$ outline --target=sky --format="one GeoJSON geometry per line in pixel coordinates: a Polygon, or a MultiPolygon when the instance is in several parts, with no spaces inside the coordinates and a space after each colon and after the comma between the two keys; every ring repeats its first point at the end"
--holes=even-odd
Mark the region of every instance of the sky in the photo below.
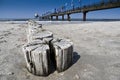
{"type": "MultiPolygon", "coordinates": [[[[81,1],[79,4],[79,0],[5,0],[0,0],[0,18],[34,18],[34,14],[37,13],[40,15],[41,15],[46,12],[48,11],[52,11],[56,8],[58,8],[64,5],[68,6],[65,8],[68,9],[72,8],[71,3],[73,1],[73,3],[75,7],[80,6],[81,6],[89,4],[96,3],[102,0],[80,0],[81,1]]],[[[120,19],[120,8],[113,8],[115,9],[100,10],[98,11],[88,12],[87,15],[88,18],[93,18],[98,19],[96,18],[104,19],[102,18],[107,19],[120,19]]],[[[72,14],[71,17],[76,18],[82,18],[82,13],[78,13],[76,14],[72,14]]],[[[108,0],[103,0],[106,1],[108,0]]]]}

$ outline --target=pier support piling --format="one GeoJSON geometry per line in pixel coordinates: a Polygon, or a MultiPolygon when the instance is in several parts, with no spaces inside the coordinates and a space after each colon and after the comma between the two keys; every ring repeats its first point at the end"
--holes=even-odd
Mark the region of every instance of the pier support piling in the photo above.
{"type": "Polygon", "coordinates": [[[86,21],[86,13],[88,12],[83,12],[83,21],[86,21]]]}
{"type": "Polygon", "coordinates": [[[64,20],[64,15],[62,15],[62,20],[64,20]]]}
{"type": "Polygon", "coordinates": [[[58,16],[56,16],[56,20],[58,20],[58,16]]]}
{"type": "Polygon", "coordinates": [[[51,16],[51,20],[53,20],[53,16],[51,16]]]}
{"type": "Polygon", "coordinates": [[[46,17],[43,18],[46,20],[46,17]]]}
{"type": "Polygon", "coordinates": [[[41,18],[44,19],[44,17],[41,18]]]}
{"type": "Polygon", "coordinates": [[[49,20],[52,18],[48,17],[49,20]]]}
{"type": "Polygon", "coordinates": [[[46,18],[48,21],[48,16],[46,18]]]}
{"type": "Polygon", "coordinates": [[[67,14],[67,20],[70,21],[70,14],[67,14]]]}

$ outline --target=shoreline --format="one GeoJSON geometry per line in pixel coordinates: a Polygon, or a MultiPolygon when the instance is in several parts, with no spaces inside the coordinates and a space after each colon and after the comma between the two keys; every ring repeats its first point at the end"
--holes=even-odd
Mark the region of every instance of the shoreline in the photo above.
{"type": "MultiPolygon", "coordinates": [[[[40,24],[44,24],[42,25],[46,24],[44,25],[48,24],[52,25],[61,24],[80,24],[78,23],[82,24],[86,23],[90,23],[93,22],[91,23],[104,22],[120,22],[120,21],[35,21],[38,22],[40,24]]],[[[29,22],[27,21],[0,21],[1,25],[2,23],[11,24],[27,24],[29,22]]]]}
{"type": "MultiPolygon", "coordinates": [[[[0,22],[5,21],[27,21],[31,19],[31,20],[42,21],[67,21],[67,19],[63,20],[62,19],[54,20],[56,19],[51,20],[47,20],[46,18],[46,20],[42,20],[31,18],[24,18],[26,19],[22,18],[24,19],[18,19],[20,18],[16,19],[12,18],[14,19],[11,18],[9,19],[0,19],[0,22]]],[[[85,21],[120,21],[120,19],[88,19],[85,21]]],[[[71,21],[84,21],[81,19],[71,19],[71,21]]]]}

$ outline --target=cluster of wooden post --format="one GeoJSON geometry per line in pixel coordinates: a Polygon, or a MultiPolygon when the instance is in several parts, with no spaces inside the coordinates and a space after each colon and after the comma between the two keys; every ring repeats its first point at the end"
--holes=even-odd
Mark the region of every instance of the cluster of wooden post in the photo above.
{"type": "Polygon", "coordinates": [[[67,69],[71,66],[72,62],[73,54],[73,44],[70,40],[64,39],[54,39],[53,37],[53,33],[49,31],[47,31],[43,29],[41,24],[39,24],[34,21],[30,20],[28,23],[29,28],[28,31],[28,43],[23,46],[23,50],[25,57],[26,62],[28,71],[35,75],[37,75],[44,76],[49,75],[52,69],[51,68],[51,64],[54,64],[54,69],[55,67],[58,72],[61,72],[67,69]]]}

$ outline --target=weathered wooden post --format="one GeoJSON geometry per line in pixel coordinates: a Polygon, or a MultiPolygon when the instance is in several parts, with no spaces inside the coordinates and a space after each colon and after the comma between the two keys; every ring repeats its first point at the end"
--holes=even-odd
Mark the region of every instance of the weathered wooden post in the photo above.
{"type": "Polygon", "coordinates": [[[42,28],[42,24],[37,23],[36,21],[30,20],[28,22],[28,26],[34,26],[35,27],[36,26],[40,28],[42,28]]]}
{"type": "Polygon", "coordinates": [[[44,43],[42,42],[44,41],[41,41],[37,42],[33,42],[26,44],[23,48],[23,50],[25,57],[27,65],[27,67],[28,71],[35,75],[46,76],[49,74],[50,70],[50,49],[48,45],[44,43]]]}
{"type": "Polygon", "coordinates": [[[31,34],[29,37],[28,41],[30,42],[34,40],[43,40],[45,38],[53,38],[53,33],[49,31],[43,30],[45,31],[39,31],[39,32],[35,34],[31,34]]]}
{"type": "Polygon", "coordinates": [[[35,22],[30,20],[29,22],[28,20],[28,34],[33,34],[34,33],[42,30],[42,24],[39,24],[35,22]]]}
{"type": "Polygon", "coordinates": [[[72,63],[73,53],[73,44],[70,40],[64,39],[53,39],[53,33],[49,31],[47,31],[43,29],[42,28],[42,27],[33,21],[31,21],[27,24],[29,25],[28,36],[28,42],[27,44],[23,46],[23,50],[27,66],[28,71],[35,75],[45,76],[49,74],[52,69],[51,68],[51,64],[53,64],[57,71],[60,72],[64,71],[65,70],[70,67],[72,63]]]}
{"type": "Polygon", "coordinates": [[[52,60],[56,60],[53,62],[55,62],[57,71],[60,72],[64,71],[65,70],[70,67],[72,63],[73,53],[73,44],[70,40],[64,39],[53,39],[55,40],[51,41],[51,46],[52,50],[51,55],[55,55],[54,56],[55,59],[52,60]]]}
{"type": "Polygon", "coordinates": [[[32,35],[38,33],[38,32],[44,30],[42,28],[42,24],[38,24],[37,22],[30,20],[28,22],[28,31],[27,29],[28,34],[27,32],[28,42],[30,42],[29,39],[31,36],[32,35]]]}
{"type": "MultiPolygon", "coordinates": [[[[43,38],[49,38],[53,38],[53,33],[49,31],[44,30],[43,28],[42,30],[42,25],[40,25],[32,21],[31,20],[28,24],[29,27],[28,32],[28,36],[27,34],[28,38],[28,42],[30,42],[34,40],[43,40],[43,38]]],[[[50,39],[48,39],[48,40],[49,40],[50,39]]]]}

